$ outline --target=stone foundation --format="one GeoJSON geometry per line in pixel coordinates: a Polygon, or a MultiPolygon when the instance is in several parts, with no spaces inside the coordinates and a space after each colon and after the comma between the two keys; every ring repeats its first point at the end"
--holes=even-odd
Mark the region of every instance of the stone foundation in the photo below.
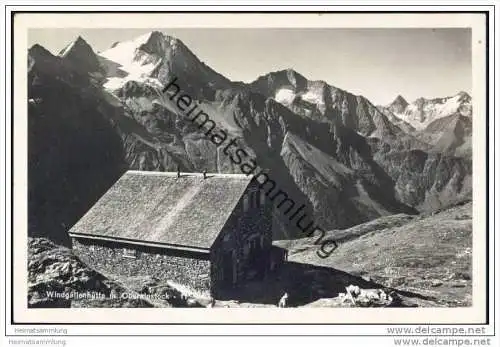
{"type": "Polygon", "coordinates": [[[208,254],[151,247],[95,240],[73,238],[72,243],[75,254],[83,261],[98,271],[104,272],[110,275],[123,276],[138,276],[149,275],[161,280],[170,280],[207,295],[210,293],[210,263],[208,254]],[[124,249],[133,250],[134,256],[124,256],[124,249]]]}

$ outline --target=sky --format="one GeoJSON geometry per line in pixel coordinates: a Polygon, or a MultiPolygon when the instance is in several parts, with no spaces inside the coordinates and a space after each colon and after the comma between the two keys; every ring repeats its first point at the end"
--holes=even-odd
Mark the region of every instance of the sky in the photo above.
{"type": "Polygon", "coordinates": [[[471,31],[465,28],[415,29],[402,28],[352,29],[329,28],[323,29],[197,29],[193,28],[109,29],[93,29],[65,28],[61,29],[31,29],[28,36],[29,46],[38,43],[55,54],[80,35],[97,51],[107,50],[114,42],[129,40],[153,30],[158,30],[182,40],[200,60],[231,80],[249,82],[269,72],[292,68],[310,80],[322,80],[334,86],[368,98],[375,104],[382,105],[388,104],[399,94],[410,102],[420,97],[433,98],[455,95],[460,91],[472,92],[471,31]]]}

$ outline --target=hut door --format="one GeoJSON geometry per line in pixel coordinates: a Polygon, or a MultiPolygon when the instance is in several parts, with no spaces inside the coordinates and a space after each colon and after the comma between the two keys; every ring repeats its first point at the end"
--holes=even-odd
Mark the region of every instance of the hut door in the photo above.
{"type": "Polygon", "coordinates": [[[256,235],[248,240],[249,254],[248,261],[254,274],[250,277],[256,279],[261,279],[264,277],[265,273],[266,262],[266,258],[263,251],[264,240],[262,235],[256,235]]]}

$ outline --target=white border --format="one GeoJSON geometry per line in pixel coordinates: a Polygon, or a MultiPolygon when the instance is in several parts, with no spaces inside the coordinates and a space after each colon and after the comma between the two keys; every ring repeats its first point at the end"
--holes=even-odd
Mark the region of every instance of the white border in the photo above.
{"type": "MultiPolygon", "coordinates": [[[[338,325],[336,326],[308,326],[306,330],[307,330],[314,334],[332,334],[333,330],[342,331],[343,334],[360,334],[360,327],[352,326],[344,326],[338,325]]],[[[297,333],[304,333],[302,330],[303,326],[298,330],[299,326],[285,326],[287,327],[279,326],[268,326],[264,327],[260,326],[259,329],[264,333],[271,334],[275,334],[279,332],[280,333],[290,334],[297,333]]],[[[182,331],[190,331],[193,326],[177,326],[172,328],[174,329],[169,329],[163,326],[151,326],[146,327],[140,326],[141,330],[145,330],[146,334],[149,330],[149,333],[160,330],[164,333],[174,333],[172,332],[182,333],[182,331]],[[159,327],[160,329],[156,328],[159,327]]],[[[203,327],[197,327],[201,333],[210,334],[228,334],[228,328],[223,326],[205,326],[203,327]]],[[[125,327],[119,327],[115,326],[109,327],[104,327],[93,327],[92,329],[94,333],[100,333],[98,332],[104,333],[104,331],[110,332],[110,330],[117,334],[122,334],[127,332],[131,328],[125,327]]],[[[101,315],[104,314],[103,309],[96,309],[100,311],[93,314],[89,312],[83,312],[82,311],[83,315],[78,315],[80,319],[85,317],[93,319],[95,322],[95,314],[101,315]]],[[[472,316],[469,315],[469,312],[462,311],[460,312],[455,311],[454,318],[453,322],[458,323],[457,316],[466,316],[469,320],[472,316]]],[[[474,81],[473,96],[473,100],[475,101],[474,106],[475,111],[481,109],[481,105],[476,105],[477,98],[474,97],[477,91],[477,85],[474,81]]],[[[246,327],[238,326],[238,333],[245,332],[252,334],[254,327],[246,327]]],[[[362,328],[367,328],[367,330],[377,331],[381,334],[385,334],[387,333],[380,328],[382,327],[371,326],[369,327],[365,326],[362,328]]],[[[481,170],[481,168],[476,167],[477,162],[476,157],[478,150],[477,151],[478,146],[474,146],[474,172],[476,173],[479,171],[475,169],[481,170]]],[[[127,310],[128,309],[114,309],[115,312],[120,311],[118,312],[121,316],[125,316],[122,314],[126,311],[134,312],[134,317],[138,311],[138,309],[127,310]]],[[[476,270],[482,270],[479,268],[482,264],[476,261],[476,258],[474,258],[475,279],[477,277],[476,270]]],[[[15,178],[17,184],[15,184],[16,187],[20,187],[22,188],[26,186],[22,184],[22,177],[18,180],[17,174],[15,178]]],[[[300,311],[298,317],[300,322],[304,322],[303,318],[305,313],[302,309],[298,309],[295,311],[300,311]]],[[[476,205],[476,199],[474,206],[474,218],[476,218],[477,211],[481,212],[481,206],[476,205]]],[[[344,312],[335,312],[340,316],[342,321],[346,322],[346,316],[344,316],[344,312]]],[[[16,249],[15,255],[17,260],[20,255],[25,255],[25,249],[24,252],[20,252],[16,249]]],[[[230,313],[232,317],[237,316],[241,316],[238,312],[235,316],[232,312],[241,311],[238,309],[231,309],[230,313]]],[[[82,331],[89,330],[82,326],[72,327],[72,330],[76,328],[77,330],[82,331]]],[[[362,10],[380,10],[380,8],[372,8],[366,5],[362,10]]],[[[95,10],[99,10],[99,8],[93,7],[86,7],[84,8],[80,8],[78,9],[95,10]]],[[[438,27],[442,25],[442,21],[438,22],[433,22],[433,25],[429,25],[438,27]]],[[[131,10],[130,6],[126,8],[121,8],[117,7],[112,10],[131,10]]],[[[484,131],[478,138],[474,133],[474,139],[484,139],[484,131]]],[[[372,26],[375,24],[367,19],[362,23],[371,24],[366,26],[372,26]]],[[[476,122],[474,126],[475,129],[479,128],[476,125],[478,121],[476,116],[477,112],[475,112],[474,121],[476,122]]],[[[396,316],[393,321],[399,323],[403,323],[405,320],[398,320],[396,316]]],[[[461,23],[457,22],[454,23],[455,26],[464,26],[463,20],[461,23]]],[[[299,8],[293,8],[293,10],[307,10],[307,8],[301,7],[299,8]]],[[[399,8],[399,10],[411,10],[412,8],[405,7],[399,8]]],[[[317,315],[320,313],[316,310],[322,310],[320,309],[314,309],[313,315],[317,315]]],[[[450,7],[441,7],[438,9],[445,10],[450,10],[450,7]]],[[[493,35],[490,35],[490,41],[493,48],[493,35]]],[[[477,248],[476,238],[474,238],[474,246],[476,250],[477,248]]],[[[432,312],[432,310],[427,312],[434,316],[436,315],[436,312],[432,312]]],[[[148,7],[147,10],[157,10],[160,8],[154,8],[148,7]]],[[[43,318],[47,321],[50,318],[44,314],[43,318]]],[[[251,10],[262,10],[261,8],[248,8],[251,10]]],[[[493,123],[493,115],[490,115],[490,122],[493,123]]],[[[464,9],[459,7],[455,7],[452,9],[457,10],[464,9]]],[[[149,24],[144,27],[155,26],[148,21],[149,24]]],[[[212,22],[211,24],[218,27],[222,26],[212,22]]],[[[23,8],[23,10],[36,9],[32,7],[30,8],[23,8]]],[[[7,103],[7,116],[9,113],[9,106],[7,103]]],[[[296,24],[296,21],[289,21],[288,23],[296,24]]],[[[16,153],[18,153],[18,149],[21,148],[16,145],[16,153]]],[[[493,102],[493,96],[492,94],[489,101],[493,102]]],[[[379,312],[384,314],[388,312],[387,309],[384,309],[385,312],[379,312]]],[[[271,8],[267,7],[263,9],[264,10],[271,10],[271,8]]],[[[475,195],[475,199],[478,190],[476,189],[474,191],[475,195]]],[[[10,242],[9,237],[8,235],[7,239],[8,245],[10,242]]],[[[197,8],[197,10],[202,10],[208,8],[197,8]]],[[[363,315],[366,315],[366,311],[361,311],[363,315]]],[[[241,8],[232,8],[235,10],[241,10],[241,8]]],[[[243,316],[247,316],[248,312],[242,314],[243,316]]],[[[343,8],[340,10],[347,10],[350,8],[343,8]]],[[[478,181],[479,184],[484,184],[484,182],[478,181]]],[[[493,244],[490,244],[490,246],[493,251],[493,244]]],[[[148,309],[139,309],[142,312],[148,309]]],[[[174,27],[174,26],[169,23],[169,27],[174,27]]],[[[16,124],[16,129],[19,129],[18,124],[16,124]]],[[[50,8],[51,11],[58,8],[50,8]]],[[[490,16],[490,22],[494,19],[490,16]]],[[[406,23],[400,23],[400,26],[402,26],[406,23]]],[[[492,48],[489,53],[492,54],[493,50],[492,48]]],[[[489,62],[493,62],[492,56],[489,62]]],[[[493,92],[491,87],[490,94],[494,93],[493,92]]],[[[22,97],[16,97],[16,101],[22,97]]],[[[7,142],[7,146],[9,146],[11,142],[7,142]]],[[[474,177],[479,177],[480,181],[482,179],[478,175],[474,177]]],[[[16,223],[16,229],[20,225],[16,223]]],[[[221,8],[224,10],[228,10],[228,8],[221,8]]],[[[282,8],[276,8],[280,10],[285,10],[282,8]]],[[[360,10],[359,8],[354,8],[354,10],[360,10]]],[[[475,187],[476,188],[476,180],[474,180],[475,187]]],[[[439,10],[434,7],[432,10],[439,10]]],[[[466,11],[471,9],[469,8],[465,8],[466,11]]],[[[25,108],[25,101],[22,107],[25,108]]],[[[406,312],[405,315],[409,315],[409,312],[406,312]]],[[[193,10],[193,8],[188,8],[188,10],[193,10]]],[[[210,23],[205,23],[205,25],[210,25],[210,23]]],[[[350,24],[345,24],[345,28],[350,24]]],[[[361,27],[361,25],[356,25],[356,27],[361,27]]],[[[491,135],[491,141],[493,141],[493,137],[491,135]]],[[[11,187],[8,183],[6,187],[11,187]]],[[[399,308],[395,310],[405,310],[399,308]]],[[[230,321],[234,323],[234,318],[230,321]]],[[[72,20],[73,25],[75,24],[74,20],[72,20]]],[[[139,27],[141,26],[134,25],[134,27],[139,27]]],[[[17,77],[16,70],[14,75],[17,77]]],[[[481,10],[481,8],[476,8],[477,10],[481,10]]],[[[483,11],[488,8],[482,8],[483,11]]],[[[23,101],[21,99],[20,107],[23,101]]],[[[493,238],[490,238],[490,241],[493,241],[493,238]]],[[[477,287],[474,287],[475,292],[476,291],[477,287]]],[[[173,309],[177,311],[182,309],[173,309]]],[[[176,9],[184,9],[180,7],[176,9]]],[[[105,8],[105,10],[109,10],[109,8],[105,8]]],[[[415,8],[421,10],[423,8],[415,8]]],[[[480,124],[484,125],[484,121],[480,124]]],[[[426,309],[418,309],[419,311],[426,309]]],[[[62,8],[63,10],[66,9],[67,11],[67,8],[62,8]]],[[[104,24],[99,26],[104,27],[104,24]]],[[[482,170],[485,170],[483,165],[482,170]]],[[[336,9],[334,8],[333,10],[338,10],[338,8],[336,9]]],[[[295,27],[298,25],[291,25],[295,27]]],[[[482,210],[484,212],[484,205],[482,210]]],[[[22,80],[18,83],[21,84],[22,80]]],[[[44,10],[48,10],[45,7],[44,10]]],[[[172,10],[169,7],[168,10],[172,10]]],[[[215,10],[212,7],[211,10],[215,10]]],[[[395,10],[392,7],[391,10],[395,10]]],[[[193,17],[193,14],[189,15],[193,17]]],[[[490,75],[492,72],[490,69],[490,75]]],[[[7,72],[7,78],[8,76],[8,70],[7,72]]],[[[483,129],[485,127],[479,127],[483,129]]],[[[481,151],[480,147],[478,151],[481,151]]],[[[493,178],[493,175],[489,176],[493,178]]],[[[159,309],[153,309],[157,311],[159,309]]],[[[262,309],[258,309],[259,312],[262,309]]],[[[455,308],[450,310],[456,310],[455,308]]],[[[264,314],[267,316],[267,312],[264,314]]],[[[290,314],[287,312],[287,316],[290,314]]],[[[19,173],[20,171],[15,170],[19,173]]],[[[325,10],[327,8],[322,8],[325,10]]],[[[106,21],[108,24],[110,22],[106,21]]],[[[418,25],[421,27],[423,25],[418,25]]],[[[20,95],[19,93],[15,95],[20,95]]],[[[18,157],[15,155],[16,159],[18,157]]],[[[494,283],[489,283],[492,285],[494,283]]],[[[191,311],[193,309],[188,309],[191,311]]],[[[248,317],[246,321],[248,322],[248,317]]],[[[17,234],[14,235],[17,237],[17,234]]],[[[6,264],[9,266],[9,263],[6,264]]],[[[282,26],[286,24],[282,24],[282,26]]],[[[10,100],[6,100],[7,102],[10,100]]],[[[16,110],[20,108],[16,108],[16,110]]],[[[482,154],[484,155],[484,151],[482,154]]],[[[484,110],[484,104],[483,107],[484,110]]],[[[6,149],[9,150],[9,148],[6,149]]],[[[6,308],[9,309],[9,307],[6,308]]]]}

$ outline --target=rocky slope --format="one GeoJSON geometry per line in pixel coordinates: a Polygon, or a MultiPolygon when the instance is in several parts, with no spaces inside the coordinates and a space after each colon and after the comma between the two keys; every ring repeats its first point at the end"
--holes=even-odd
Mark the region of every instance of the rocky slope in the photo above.
{"type": "Polygon", "coordinates": [[[313,239],[308,238],[294,241],[279,241],[275,244],[289,249],[289,261],[312,264],[319,266],[330,267],[347,272],[395,289],[421,295],[423,297],[411,299],[420,306],[471,306],[472,299],[472,202],[457,205],[437,213],[418,216],[399,215],[382,218],[344,230],[333,230],[328,233],[328,237],[338,240],[339,246],[328,258],[322,259],[316,255],[316,247],[313,239]]]}
{"type": "Polygon", "coordinates": [[[422,140],[432,145],[432,151],[440,153],[450,153],[460,157],[468,158],[472,158],[472,121],[471,117],[464,116],[460,114],[454,114],[437,119],[429,124],[419,136],[422,140]]]}
{"type": "Polygon", "coordinates": [[[109,104],[104,98],[101,89],[93,85],[90,76],[84,71],[75,69],[73,64],[54,56],[42,47],[35,44],[28,52],[28,188],[29,234],[46,236],[60,243],[68,243],[66,232],[112,184],[126,168],[122,153],[123,149],[122,140],[113,127],[112,118],[120,112],[118,108],[109,104]]]}
{"type": "Polygon", "coordinates": [[[338,160],[338,156],[332,156],[320,150],[291,132],[288,132],[284,141],[281,154],[288,169],[298,185],[311,202],[315,213],[315,220],[323,225],[331,225],[328,221],[336,220],[337,227],[346,227],[370,220],[380,216],[391,215],[396,211],[415,212],[411,209],[392,197],[394,196],[392,181],[375,170],[370,171],[371,162],[354,151],[353,155],[358,155],[357,162],[348,166],[338,160]],[[366,165],[366,172],[362,173],[356,169],[358,165],[366,165]]]}
{"type": "Polygon", "coordinates": [[[373,159],[382,166],[383,170],[391,176],[394,182],[395,195],[401,201],[422,211],[432,211],[450,206],[463,200],[472,198],[472,161],[468,159],[449,156],[438,153],[430,153],[418,150],[402,151],[390,151],[378,150],[373,159]]]}
{"type": "MultiPolygon", "coordinates": [[[[249,84],[230,81],[204,64],[179,40],[158,32],[153,32],[130,41],[116,43],[98,55],[80,37],[55,57],[37,45],[30,50],[29,72],[30,184],[30,232],[60,237],[116,179],[126,169],[172,171],[177,170],[241,173],[241,166],[230,159],[222,145],[216,145],[206,133],[206,129],[188,120],[178,106],[173,89],[163,93],[163,87],[176,76],[178,85],[215,123],[220,134],[221,130],[252,158],[260,169],[269,174],[298,205],[304,203],[318,224],[325,229],[349,227],[381,216],[444,206],[468,193],[471,163],[441,155],[433,156],[427,152],[432,145],[408,133],[401,122],[397,124],[362,96],[356,96],[320,81],[310,81],[293,70],[273,72],[249,84]]],[[[275,238],[296,238],[301,231],[286,223],[287,217],[279,214],[275,238]]]]}

